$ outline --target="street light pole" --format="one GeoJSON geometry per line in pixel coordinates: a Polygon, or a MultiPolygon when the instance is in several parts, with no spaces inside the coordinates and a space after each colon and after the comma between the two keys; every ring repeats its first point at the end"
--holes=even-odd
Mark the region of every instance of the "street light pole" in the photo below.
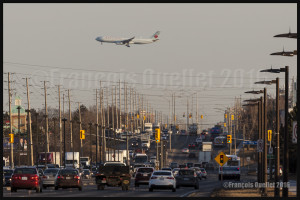
{"type": "Polygon", "coordinates": [[[64,168],[66,168],[66,161],[65,157],[66,149],[66,142],[65,131],[66,133],[65,128],[65,123],[67,120],[68,119],[64,118],[62,120],[64,123],[64,155],[63,153],[64,159],[64,168]]]}
{"type": "MultiPolygon", "coordinates": [[[[267,183],[267,138],[268,140],[267,135],[267,90],[268,89],[264,88],[264,125],[263,130],[264,146],[263,163],[264,163],[263,167],[264,177],[263,181],[265,184],[266,187],[267,183]]],[[[263,187],[263,196],[267,196],[267,188],[265,187],[263,187]]]]}
{"type": "MultiPolygon", "coordinates": [[[[91,164],[92,162],[92,136],[91,138],[92,134],[91,135],[92,131],[91,133],[92,125],[92,123],[90,123],[92,122],[88,123],[90,127],[90,154],[91,164]]],[[[90,170],[92,170],[92,166],[90,163],[90,170]]]]}
{"type": "Polygon", "coordinates": [[[283,167],[284,171],[283,172],[283,191],[282,196],[284,197],[288,197],[288,176],[289,168],[288,170],[289,165],[288,146],[288,138],[289,140],[288,133],[288,99],[289,91],[288,93],[289,87],[289,67],[287,66],[285,66],[285,106],[285,125],[284,144],[284,152],[283,167]]]}
{"type": "Polygon", "coordinates": [[[275,132],[276,139],[275,156],[276,154],[275,171],[275,185],[274,196],[276,197],[280,197],[279,177],[280,176],[279,174],[280,156],[280,150],[279,146],[280,142],[279,133],[279,97],[279,79],[277,76],[276,81],[276,134],[275,132]]]}

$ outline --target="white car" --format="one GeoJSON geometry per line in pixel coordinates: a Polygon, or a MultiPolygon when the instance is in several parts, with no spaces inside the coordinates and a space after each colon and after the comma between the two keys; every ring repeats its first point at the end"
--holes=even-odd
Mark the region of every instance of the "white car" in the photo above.
{"type": "Polygon", "coordinates": [[[172,172],[171,171],[159,170],[158,171],[154,171],[151,176],[149,182],[149,191],[152,192],[153,192],[153,189],[172,189],[172,192],[176,192],[176,180],[172,172]]]}
{"type": "Polygon", "coordinates": [[[188,148],[184,148],[183,150],[182,148],[182,153],[189,153],[189,149],[188,148]]]}

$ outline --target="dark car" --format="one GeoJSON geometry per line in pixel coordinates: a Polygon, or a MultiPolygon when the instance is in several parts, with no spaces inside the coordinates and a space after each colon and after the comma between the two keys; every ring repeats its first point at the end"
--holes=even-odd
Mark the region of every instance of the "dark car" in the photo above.
{"type": "Polygon", "coordinates": [[[11,180],[12,180],[13,170],[9,169],[4,169],[3,171],[5,182],[4,181],[4,186],[10,186],[11,180]]]}
{"type": "Polygon", "coordinates": [[[196,173],[194,169],[180,169],[178,172],[177,176],[175,177],[176,179],[176,188],[179,188],[181,186],[191,186],[195,188],[195,189],[199,189],[199,181],[196,173]]]}
{"type": "Polygon", "coordinates": [[[13,173],[11,183],[11,192],[17,192],[17,189],[27,189],[32,190],[32,189],[36,190],[37,193],[42,192],[42,185],[43,183],[41,178],[39,175],[38,170],[34,167],[18,167],[17,169],[16,167],[13,173]]]}
{"type": "Polygon", "coordinates": [[[189,152],[189,153],[188,157],[191,158],[195,158],[196,157],[196,153],[194,152],[189,152]]]}
{"type": "Polygon", "coordinates": [[[168,167],[165,167],[160,170],[172,171],[172,168],[168,167]]]}
{"type": "Polygon", "coordinates": [[[194,164],[192,163],[186,163],[186,166],[189,167],[187,168],[194,167],[194,164]]]}
{"type": "Polygon", "coordinates": [[[170,165],[170,168],[175,169],[173,168],[178,168],[179,167],[178,163],[174,162],[173,161],[170,165]]]}
{"type": "Polygon", "coordinates": [[[180,168],[187,168],[187,165],[185,164],[181,164],[177,167],[180,168]]]}
{"type": "Polygon", "coordinates": [[[198,167],[192,167],[189,169],[194,169],[196,173],[199,180],[202,180],[202,175],[203,177],[202,170],[198,167]]]}
{"type": "Polygon", "coordinates": [[[140,184],[148,185],[149,184],[149,180],[154,170],[154,168],[152,167],[141,167],[137,169],[135,177],[135,187],[139,187],[140,184]]]}
{"type": "Polygon", "coordinates": [[[132,147],[138,147],[139,145],[138,141],[137,140],[133,140],[131,144],[132,147]]]}
{"type": "Polygon", "coordinates": [[[55,190],[57,190],[60,188],[78,188],[80,192],[82,190],[83,184],[79,174],[78,170],[70,168],[66,168],[68,169],[61,169],[58,173],[56,177],[55,186],[55,190]]]}

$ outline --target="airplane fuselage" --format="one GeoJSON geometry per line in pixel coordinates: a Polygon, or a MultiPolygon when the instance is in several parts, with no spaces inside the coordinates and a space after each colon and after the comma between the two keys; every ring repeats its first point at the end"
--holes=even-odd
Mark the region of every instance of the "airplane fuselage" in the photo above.
{"type": "MultiPolygon", "coordinates": [[[[110,43],[114,43],[118,44],[119,43],[121,44],[123,40],[127,40],[130,38],[118,38],[106,36],[101,36],[103,37],[99,37],[98,36],[97,41],[102,42],[110,43]]],[[[140,39],[136,38],[132,40],[128,43],[131,44],[147,44],[152,43],[158,40],[159,39],[152,40],[154,39],[140,39]]]]}

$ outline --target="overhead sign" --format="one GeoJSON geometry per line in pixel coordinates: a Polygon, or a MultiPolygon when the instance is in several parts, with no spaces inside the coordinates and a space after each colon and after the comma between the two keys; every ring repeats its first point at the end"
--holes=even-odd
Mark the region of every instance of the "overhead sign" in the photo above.
{"type": "Polygon", "coordinates": [[[292,138],[292,142],[295,144],[297,144],[297,121],[293,121],[293,129],[292,138]]]}
{"type": "Polygon", "coordinates": [[[257,152],[263,152],[263,145],[264,141],[262,139],[258,139],[260,140],[257,140],[257,152]]]}
{"type": "Polygon", "coordinates": [[[215,158],[216,162],[221,166],[222,166],[228,161],[228,157],[222,152],[220,152],[215,158]]]}
{"type": "Polygon", "coordinates": [[[272,130],[268,130],[268,141],[271,141],[272,137],[272,130]]]}
{"type": "Polygon", "coordinates": [[[257,145],[257,141],[243,141],[243,144],[246,145],[257,145]]]}
{"type": "Polygon", "coordinates": [[[212,142],[203,142],[202,145],[202,151],[212,151],[212,142]]]}

